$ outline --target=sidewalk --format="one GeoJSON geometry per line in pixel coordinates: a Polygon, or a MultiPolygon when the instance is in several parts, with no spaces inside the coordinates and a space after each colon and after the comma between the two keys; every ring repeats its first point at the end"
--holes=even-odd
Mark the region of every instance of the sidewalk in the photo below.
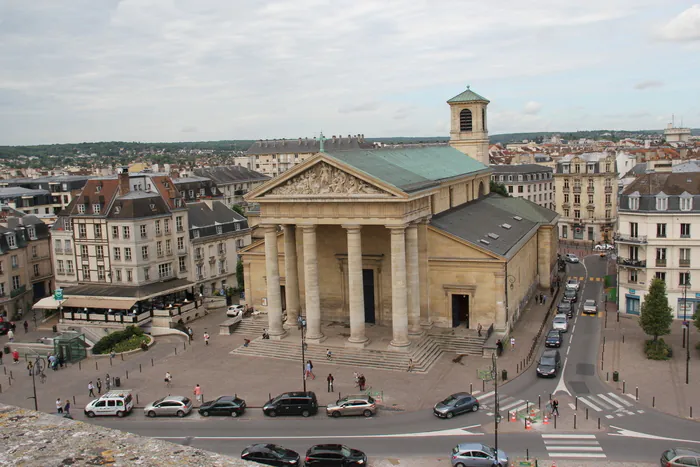
{"type": "Polygon", "coordinates": [[[700,339],[700,335],[691,320],[690,325],[690,343],[689,384],[686,384],[686,350],[682,346],[681,321],[674,321],[671,334],[661,337],[673,348],[673,357],[666,361],[648,360],[643,352],[644,341],[650,338],[644,334],[638,323],[638,317],[621,313],[618,323],[615,303],[609,303],[607,325],[603,330],[599,353],[598,373],[603,381],[608,381],[609,386],[619,392],[623,392],[623,384],[626,393],[635,394],[639,389],[639,403],[675,416],[690,418],[691,406],[693,411],[693,419],[700,419],[700,352],[694,347],[700,339]],[[619,382],[612,381],[612,371],[619,371],[619,382]]]}

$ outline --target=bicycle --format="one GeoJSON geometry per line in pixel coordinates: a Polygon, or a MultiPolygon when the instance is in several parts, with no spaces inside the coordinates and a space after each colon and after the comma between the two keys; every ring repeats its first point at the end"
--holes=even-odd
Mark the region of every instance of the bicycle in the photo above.
{"type": "Polygon", "coordinates": [[[40,381],[42,384],[46,382],[47,377],[43,370],[46,368],[46,360],[41,357],[42,356],[37,356],[34,363],[34,375],[39,376],[40,381]]]}

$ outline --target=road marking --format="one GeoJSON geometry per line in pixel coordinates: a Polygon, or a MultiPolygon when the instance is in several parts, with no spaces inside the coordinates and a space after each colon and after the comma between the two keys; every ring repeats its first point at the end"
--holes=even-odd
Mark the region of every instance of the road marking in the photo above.
{"type": "Polygon", "coordinates": [[[519,400],[514,403],[503,406],[500,407],[501,410],[508,410],[524,402],[523,400],[519,400]]]}
{"type": "Polygon", "coordinates": [[[542,437],[547,453],[550,458],[605,458],[606,456],[595,435],[591,434],[573,435],[575,434],[543,434],[542,437]]]}
{"type": "MultiPolygon", "coordinates": [[[[554,446],[559,445],[568,445],[572,442],[569,440],[551,440],[543,439],[545,445],[550,445],[554,446]]],[[[577,440],[576,443],[582,445],[599,445],[598,440],[577,440]]]]}
{"type": "Polygon", "coordinates": [[[476,399],[480,402],[482,402],[484,400],[491,398],[495,393],[495,391],[492,391],[481,395],[476,399]]]}
{"type": "MultiPolygon", "coordinates": [[[[584,434],[578,435],[580,434],[541,434],[543,440],[552,439],[596,439],[596,434],[584,434]]],[[[481,425],[476,425],[479,426],[481,425]]]]}
{"type": "Polygon", "coordinates": [[[606,455],[603,453],[572,453],[562,452],[560,453],[547,453],[551,457],[557,457],[578,458],[606,458],[606,455]]]}
{"type": "Polygon", "coordinates": [[[645,433],[628,430],[618,427],[612,425],[609,427],[618,431],[618,433],[608,433],[608,436],[616,436],[646,439],[662,440],[669,441],[700,444],[700,440],[694,440],[671,438],[654,435],[645,433]]]}
{"type": "Polygon", "coordinates": [[[623,394],[630,398],[636,401],[636,399],[635,395],[634,395],[630,393],[625,393],[627,394],[623,394]]]}
{"type": "Polygon", "coordinates": [[[615,417],[612,415],[606,415],[606,418],[611,419],[615,417]]]}
{"type": "Polygon", "coordinates": [[[637,412],[641,414],[645,413],[644,410],[637,410],[637,412]]]}
{"type": "Polygon", "coordinates": [[[594,404],[583,397],[579,396],[578,399],[586,405],[590,407],[592,409],[598,412],[602,411],[602,409],[594,404]]]}
{"type": "Polygon", "coordinates": [[[571,348],[572,347],[567,347],[566,355],[568,356],[569,352],[571,348]]]}
{"type": "Polygon", "coordinates": [[[613,407],[609,406],[600,400],[598,399],[593,395],[589,395],[588,398],[597,405],[604,409],[605,410],[611,410],[612,408],[613,407]]]}
{"type": "Polygon", "coordinates": [[[625,400],[614,393],[610,392],[612,393],[608,393],[608,395],[616,400],[621,402],[623,404],[628,407],[631,407],[633,404],[625,400]]]}
{"type": "Polygon", "coordinates": [[[571,410],[574,411],[576,410],[576,406],[572,403],[570,403],[568,404],[571,410]]]}
{"type": "Polygon", "coordinates": [[[622,405],[618,404],[618,403],[611,400],[604,395],[602,394],[598,394],[597,396],[601,399],[605,401],[614,407],[618,409],[622,409],[623,408],[622,405]]]}
{"type": "Polygon", "coordinates": [[[591,451],[602,452],[603,448],[599,446],[585,446],[581,445],[571,446],[549,446],[548,444],[547,448],[551,456],[551,451],[591,451]]]}

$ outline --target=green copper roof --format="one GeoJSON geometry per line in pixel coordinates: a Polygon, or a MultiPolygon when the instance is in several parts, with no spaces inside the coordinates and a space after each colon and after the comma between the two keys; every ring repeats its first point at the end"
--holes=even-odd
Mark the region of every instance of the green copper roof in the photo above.
{"type": "Polygon", "coordinates": [[[547,224],[551,223],[558,217],[556,212],[538,205],[523,198],[511,197],[506,197],[499,195],[493,194],[484,199],[485,202],[495,207],[509,212],[515,216],[519,216],[533,222],[547,224]]]}
{"type": "Polygon", "coordinates": [[[468,85],[466,90],[460,94],[448,100],[447,103],[461,103],[481,101],[487,103],[491,102],[490,101],[474,92],[470,90],[468,85]]]}
{"type": "Polygon", "coordinates": [[[384,182],[394,186],[406,192],[414,192],[437,185],[439,181],[487,169],[488,167],[456,149],[449,146],[418,147],[383,149],[363,149],[343,151],[331,151],[326,154],[384,182]]]}

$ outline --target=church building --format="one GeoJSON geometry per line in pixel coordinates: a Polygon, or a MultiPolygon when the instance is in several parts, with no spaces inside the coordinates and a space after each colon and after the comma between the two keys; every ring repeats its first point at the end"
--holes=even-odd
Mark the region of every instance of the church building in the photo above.
{"type": "Polygon", "coordinates": [[[259,228],[264,230],[264,238],[241,251],[244,269],[246,303],[267,314],[270,339],[285,339],[289,325],[294,326],[301,313],[307,322],[306,340],[315,344],[324,341],[324,322],[348,323],[347,347],[367,346],[366,326],[384,328],[391,339],[389,348],[407,347],[413,338],[432,328],[456,328],[475,333],[479,325],[505,337],[516,322],[524,305],[538,286],[548,290],[556,267],[558,236],[556,213],[524,199],[504,197],[488,191],[492,171],[488,166],[487,100],[468,89],[448,102],[452,117],[450,145],[380,149],[320,150],[307,160],[251,191],[245,200],[260,204],[259,228]]]}

